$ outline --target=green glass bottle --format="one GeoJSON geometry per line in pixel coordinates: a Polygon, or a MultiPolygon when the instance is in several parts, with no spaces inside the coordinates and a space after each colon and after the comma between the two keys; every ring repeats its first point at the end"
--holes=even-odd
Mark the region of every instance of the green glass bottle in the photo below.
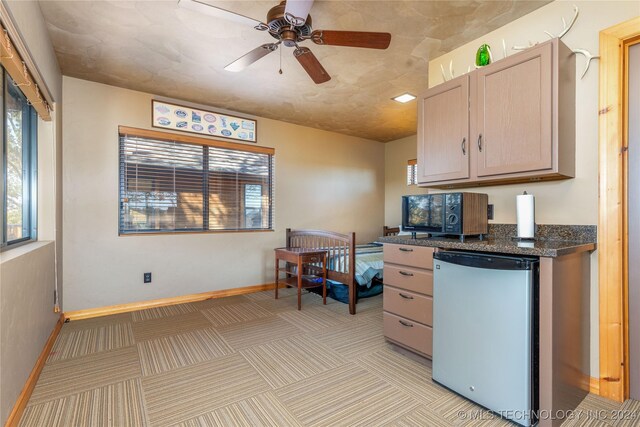
{"type": "Polygon", "coordinates": [[[476,60],[475,62],[477,67],[485,66],[491,63],[492,55],[491,56],[490,46],[486,44],[482,44],[479,48],[476,54],[476,60]]]}

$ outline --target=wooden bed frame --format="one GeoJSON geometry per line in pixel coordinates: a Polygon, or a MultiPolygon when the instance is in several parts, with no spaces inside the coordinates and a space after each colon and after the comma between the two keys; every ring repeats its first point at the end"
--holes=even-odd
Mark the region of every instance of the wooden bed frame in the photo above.
{"type": "Polygon", "coordinates": [[[297,247],[315,249],[322,249],[327,251],[327,259],[337,260],[332,267],[327,269],[327,279],[332,280],[346,284],[349,290],[349,314],[356,315],[357,291],[357,283],[355,279],[355,232],[344,234],[329,231],[317,230],[296,230],[286,229],[286,247],[297,247]],[[348,257],[348,262],[344,262],[346,258],[345,253],[348,257]]]}
{"type": "Polygon", "coordinates": [[[383,236],[393,236],[398,235],[401,230],[400,231],[400,227],[392,227],[384,226],[383,229],[383,236]]]}

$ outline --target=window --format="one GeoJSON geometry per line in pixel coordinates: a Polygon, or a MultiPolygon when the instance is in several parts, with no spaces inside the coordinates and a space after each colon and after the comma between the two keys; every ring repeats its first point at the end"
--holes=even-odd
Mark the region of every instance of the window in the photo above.
{"type": "Polygon", "coordinates": [[[263,192],[261,184],[244,184],[244,206],[245,228],[253,228],[261,224],[263,220],[262,209],[262,194],[263,192]]]}
{"type": "Polygon", "coordinates": [[[2,69],[2,97],[1,102],[3,110],[2,143],[2,154],[0,162],[2,166],[3,184],[0,190],[3,216],[1,247],[4,248],[31,240],[36,239],[36,204],[37,120],[36,112],[10,76],[2,69]]]}
{"type": "Polygon", "coordinates": [[[415,159],[411,159],[413,160],[408,160],[407,165],[407,185],[416,185],[417,183],[417,160],[415,159]]]}
{"type": "Polygon", "coordinates": [[[270,148],[207,140],[203,138],[180,136],[180,141],[172,140],[178,136],[161,132],[121,128],[120,141],[120,233],[233,231],[268,230],[273,229],[273,172],[274,150],[270,148]]]}

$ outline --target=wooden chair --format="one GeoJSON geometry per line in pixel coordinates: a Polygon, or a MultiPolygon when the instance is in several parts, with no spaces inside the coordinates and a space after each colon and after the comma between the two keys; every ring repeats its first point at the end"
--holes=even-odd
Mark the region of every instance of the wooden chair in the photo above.
{"type": "Polygon", "coordinates": [[[400,228],[398,227],[392,227],[384,226],[383,231],[383,236],[392,236],[396,235],[400,232],[400,228]]]}

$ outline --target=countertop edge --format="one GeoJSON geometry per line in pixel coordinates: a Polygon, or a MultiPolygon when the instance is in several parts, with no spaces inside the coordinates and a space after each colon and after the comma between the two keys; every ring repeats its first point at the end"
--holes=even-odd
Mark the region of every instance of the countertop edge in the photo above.
{"type": "Polygon", "coordinates": [[[422,239],[400,238],[395,236],[393,237],[381,237],[377,239],[377,242],[385,244],[394,244],[452,249],[492,253],[499,253],[515,255],[522,255],[555,258],[576,253],[587,251],[591,252],[597,249],[597,243],[593,242],[575,241],[554,241],[561,243],[566,243],[566,246],[555,248],[534,247],[530,248],[515,246],[516,242],[507,240],[500,240],[494,241],[488,240],[480,241],[476,240],[472,241],[462,242],[454,240],[450,241],[444,241],[440,239],[422,239]]]}

